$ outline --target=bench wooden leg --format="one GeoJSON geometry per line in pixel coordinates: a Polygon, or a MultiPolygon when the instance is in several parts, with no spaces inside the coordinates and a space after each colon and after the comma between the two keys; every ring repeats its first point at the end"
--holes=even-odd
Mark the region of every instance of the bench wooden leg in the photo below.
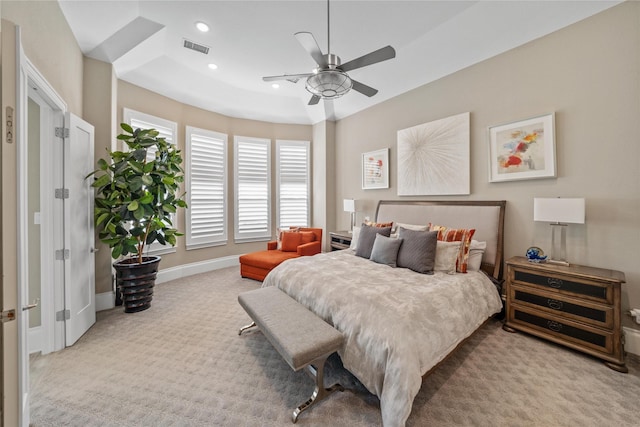
{"type": "Polygon", "coordinates": [[[256,324],[257,323],[253,322],[251,324],[244,326],[239,329],[238,335],[240,335],[246,330],[256,326],[256,324]]]}
{"type": "Polygon", "coordinates": [[[344,391],[344,387],[339,384],[335,384],[326,389],[324,386],[324,366],[328,356],[328,355],[318,359],[305,367],[308,374],[315,380],[316,384],[314,391],[308,400],[296,408],[293,412],[292,419],[293,423],[296,423],[297,419],[300,414],[311,406],[322,400],[329,395],[336,391],[344,391]],[[315,369],[313,365],[318,366],[315,369]]]}

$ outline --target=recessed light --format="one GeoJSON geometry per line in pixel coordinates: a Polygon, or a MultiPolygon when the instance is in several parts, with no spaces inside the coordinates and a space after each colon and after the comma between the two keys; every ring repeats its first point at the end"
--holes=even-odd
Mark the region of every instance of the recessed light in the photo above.
{"type": "Polygon", "coordinates": [[[277,83],[273,83],[271,86],[273,87],[271,88],[277,89],[281,86],[277,83]]]}
{"type": "Polygon", "coordinates": [[[211,63],[207,65],[209,66],[208,67],[212,70],[215,70],[219,67],[215,64],[211,63]]]}
{"type": "Polygon", "coordinates": [[[209,31],[209,27],[206,23],[199,21],[195,23],[196,28],[200,31],[203,32],[207,32],[209,31]]]}

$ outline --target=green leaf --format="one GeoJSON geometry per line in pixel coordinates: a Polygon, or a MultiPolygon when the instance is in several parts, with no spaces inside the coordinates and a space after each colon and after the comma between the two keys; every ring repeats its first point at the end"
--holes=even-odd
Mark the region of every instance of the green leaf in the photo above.
{"type": "Polygon", "coordinates": [[[99,159],[97,163],[98,167],[102,170],[105,171],[107,170],[109,165],[108,164],[104,159],[99,159]]]}
{"type": "Polygon", "coordinates": [[[143,175],[141,178],[142,182],[144,185],[149,186],[153,184],[153,178],[149,175],[143,175]]]}
{"type": "Polygon", "coordinates": [[[170,176],[166,176],[162,178],[162,182],[167,185],[172,185],[175,183],[174,178],[173,178],[170,176]]]}
{"type": "Polygon", "coordinates": [[[128,204],[127,209],[130,211],[135,211],[137,210],[139,205],[138,202],[139,201],[134,200],[128,204]]]}
{"type": "Polygon", "coordinates": [[[143,206],[138,206],[137,210],[134,212],[134,216],[136,220],[141,220],[144,216],[145,211],[143,206]]]}
{"type": "Polygon", "coordinates": [[[102,187],[110,183],[111,182],[111,178],[109,174],[105,174],[97,178],[91,185],[92,187],[97,188],[102,187]]]}
{"type": "MultiPolygon", "coordinates": [[[[147,192],[145,194],[139,201],[140,204],[148,204],[152,202],[153,200],[153,196],[151,193],[147,192]]],[[[143,178],[143,183],[144,181],[144,176],[143,178]]]]}
{"type": "Polygon", "coordinates": [[[111,257],[115,259],[119,258],[122,253],[123,248],[122,245],[118,244],[113,247],[111,255],[113,256],[111,257]]]}
{"type": "Polygon", "coordinates": [[[176,212],[176,207],[172,205],[168,204],[164,204],[162,207],[165,212],[174,213],[176,212]]]}
{"type": "Polygon", "coordinates": [[[128,124],[123,122],[123,123],[120,124],[121,128],[127,132],[131,134],[133,133],[133,128],[128,124]]]}

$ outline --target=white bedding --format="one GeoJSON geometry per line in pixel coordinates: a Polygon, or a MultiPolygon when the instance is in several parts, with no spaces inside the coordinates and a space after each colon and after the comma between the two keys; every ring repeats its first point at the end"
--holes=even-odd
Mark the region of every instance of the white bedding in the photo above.
{"type": "Polygon", "coordinates": [[[345,348],[339,352],[344,366],[360,380],[368,390],[380,398],[383,425],[387,427],[404,426],[411,411],[413,401],[421,386],[422,376],[446,356],[463,340],[470,335],[489,317],[501,310],[501,300],[495,287],[482,272],[451,275],[439,272],[432,275],[419,274],[407,269],[389,267],[355,256],[352,249],[287,260],[270,272],[263,282],[263,286],[276,286],[334,326],[346,336],[345,348]]]}

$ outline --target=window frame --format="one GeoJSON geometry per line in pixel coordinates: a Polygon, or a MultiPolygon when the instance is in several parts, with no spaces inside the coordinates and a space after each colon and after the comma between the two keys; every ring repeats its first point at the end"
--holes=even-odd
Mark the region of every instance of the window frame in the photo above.
{"type": "Polygon", "coordinates": [[[271,140],[266,138],[247,137],[236,135],[234,137],[234,218],[234,242],[237,243],[268,241],[272,239],[272,180],[271,176],[272,172],[271,163],[271,140]],[[266,149],[266,171],[267,203],[267,213],[266,230],[252,233],[241,234],[239,219],[240,215],[239,198],[239,186],[240,180],[238,172],[239,164],[239,156],[238,154],[240,145],[244,143],[264,145],[266,149]]]}
{"type": "MultiPolygon", "coordinates": [[[[123,121],[127,123],[134,129],[141,127],[130,124],[132,120],[145,123],[145,128],[156,128],[161,127],[166,129],[170,129],[172,134],[170,143],[179,148],[178,134],[176,122],[124,107],[123,110],[123,121]]],[[[163,245],[158,242],[155,242],[146,246],[145,254],[150,255],[162,255],[176,252],[176,246],[167,245],[163,245]]],[[[174,228],[178,229],[177,223],[180,219],[179,213],[171,214],[171,221],[174,228]]],[[[126,144],[123,143],[123,150],[127,149],[126,144]]]]}
{"type": "Polygon", "coordinates": [[[311,158],[310,141],[298,140],[276,140],[276,219],[276,223],[278,228],[293,226],[302,226],[309,227],[311,223],[311,158]],[[305,224],[283,224],[281,220],[281,147],[292,146],[298,147],[303,146],[306,150],[306,191],[307,195],[306,202],[306,214],[307,220],[305,224]]]}
{"type": "Polygon", "coordinates": [[[226,245],[228,242],[228,184],[228,135],[223,133],[195,127],[191,126],[186,126],[185,135],[186,157],[185,178],[186,188],[188,189],[186,197],[187,201],[189,207],[185,210],[185,238],[186,250],[191,250],[210,247],[226,245]],[[220,159],[222,166],[221,174],[222,178],[222,217],[223,229],[222,234],[211,237],[192,237],[192,226],[191,211],[193,204],[192,198],[193,193],[192,184],[193,183],[192,176],[193,157],[192,139],[194,135],[213,140],[217,140],[222,142],[222,158],[220,159]]]}

